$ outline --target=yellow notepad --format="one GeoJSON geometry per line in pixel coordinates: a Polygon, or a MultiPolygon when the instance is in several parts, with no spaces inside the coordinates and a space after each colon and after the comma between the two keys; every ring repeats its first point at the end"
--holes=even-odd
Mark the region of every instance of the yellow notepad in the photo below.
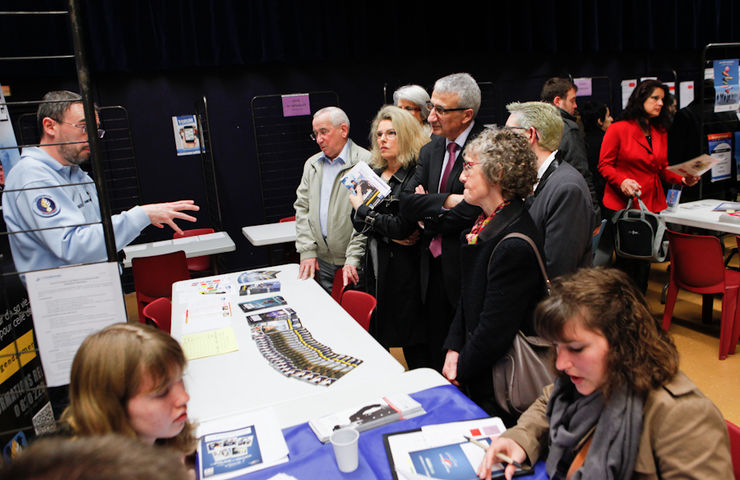
{"type": "Polygon", "coordinates": [[[187,359],[190,360],[237,351],[238,347],[233,329],[229,326],[224,328],[198,333],[183,336],[180,341],[183,350],[187,359]]]}

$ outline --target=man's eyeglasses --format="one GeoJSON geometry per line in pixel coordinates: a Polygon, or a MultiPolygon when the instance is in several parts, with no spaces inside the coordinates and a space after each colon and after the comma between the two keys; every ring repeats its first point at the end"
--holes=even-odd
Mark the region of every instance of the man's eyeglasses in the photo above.
{"type": "MultiPolygon", "coordinates": [[[[61,121],[59,123],[67,124],[80,129],[82,130],[84,134],[87,134],[87,127],[86,125],[82,125],[61,121]]],[[[105,129],[97,129],[98,138],[103,138],[105,133],[105,129]]]]}
{"type": "Polygon", "coordinates": [[[435,110],[438,115],[444,116],[446,113],[454,111],[463,111],[468,109],[467,107],[447,108],[438,105],[434,105],[432,102],[427,102],[426,105],[430,111],[435,110]]]}
{"type": "Polygon", "coordinates": [[[329,129],[321,129],[317,132],[313,132],[309,135],[312,141],[316,141],[318,137],[327,135],[331,130],[329,129]]]}

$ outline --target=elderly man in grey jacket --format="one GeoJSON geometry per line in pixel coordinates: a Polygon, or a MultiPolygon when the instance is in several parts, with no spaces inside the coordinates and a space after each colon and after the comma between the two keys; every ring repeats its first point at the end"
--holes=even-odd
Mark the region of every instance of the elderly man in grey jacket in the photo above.
{"type": "Polygon", "coordinates": [[[343,269],[343,285],[359,282],[358,267],[364,254],[366,236],[355,233],[350,216],[352,206],[348,200],[348,191],[340,181],[347,171],[359,162],[369,162],[370,152],[353,143],[349,136],[349,120],[345,112],[337,107],[326,107],[316,112],[312,120],[313,137],[321,149],[320,153],[315,154],[306,161],[294,206],[296,214],[296,249],[300,256],[299,279],[313,278],[318,271],[318,282],[330,293],[336,270],[343,269]]]}

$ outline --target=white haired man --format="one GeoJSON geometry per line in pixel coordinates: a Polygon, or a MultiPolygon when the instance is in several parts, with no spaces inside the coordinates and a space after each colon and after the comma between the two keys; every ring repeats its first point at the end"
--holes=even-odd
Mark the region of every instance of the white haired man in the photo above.
{"type": "Polygon", "coordinates": [[[327,107],[315,112],[312,123],[313,131],[312,137],[317,143],[321,150],[306,161],[294,205],[296,216],[296,250],[300,255],[299,279],[313,278],[318,272],[318,281],[327,292],[331,292],[334,276],[337,270],[343,269],[343,285],[359,283],[358,267],[364,254],[366,236],[355,233],[350,215],[352,207],[348,199],[348,191],[339,181],[345,173],[360,161],[369,162],[370,153],[349,139],[349,118],[339,107],[327,107]]]}

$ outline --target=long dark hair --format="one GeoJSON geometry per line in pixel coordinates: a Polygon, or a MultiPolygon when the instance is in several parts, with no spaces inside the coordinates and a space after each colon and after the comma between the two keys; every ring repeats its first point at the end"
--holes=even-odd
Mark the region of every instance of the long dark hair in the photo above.
{"type": "Polygon", "coordinates": [[[659,88],[663,90],[665,99],[668,96],[669,92],[667,87],[659,81],[650,79],[640,82],[633,91],[629,98],[628,103],[619,120],[636,120],[643,128],[647,129],[649,125],[662,130],[667,130],[670,125],[670,114],[664,105],[657,117],[649,118],[643,107],[644,103],[651,95],[655,89],[659,88]]]}

